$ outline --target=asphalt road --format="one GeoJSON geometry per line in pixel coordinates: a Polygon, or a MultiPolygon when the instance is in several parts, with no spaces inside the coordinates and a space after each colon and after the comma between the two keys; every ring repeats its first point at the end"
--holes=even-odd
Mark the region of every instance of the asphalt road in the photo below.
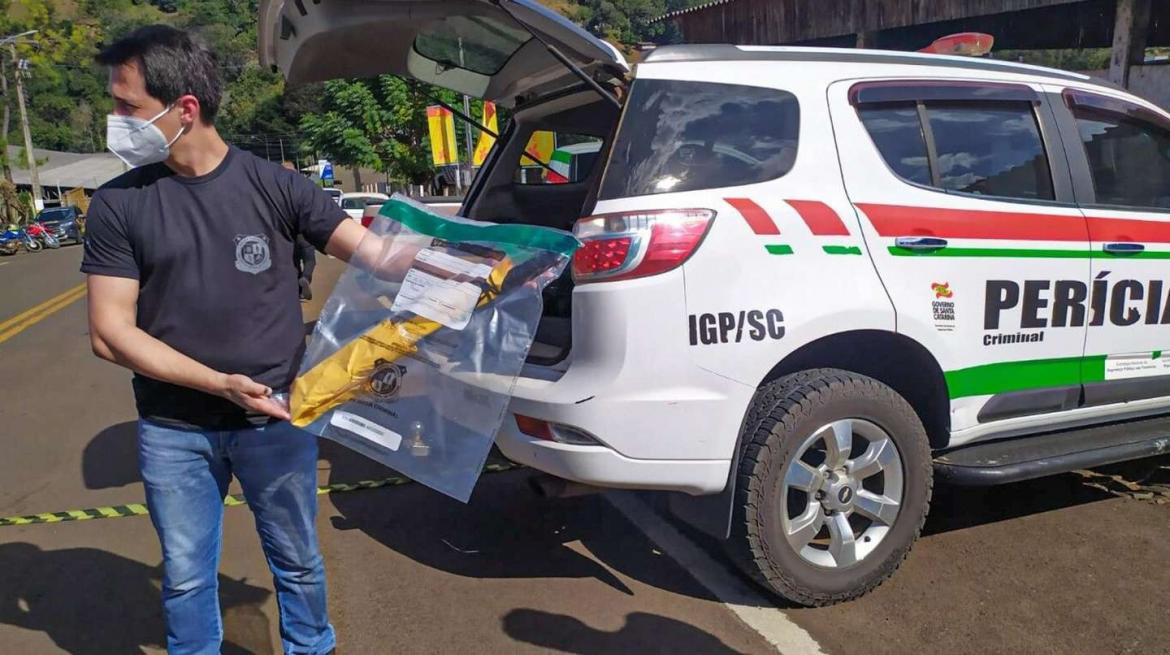
{"type": "MultiPolygon", "coordinates": [[[[816,610],[777,607],[758,596],[737,594],[738,614],[722,602],[728,589],[746,585],[719,560],[717,544],[652,514],[653,499],[620,497],[644,505],[656,519],[633,522],[606,495],[544,501],[528,492],[525,470],[485,475],[468,506],[413,485],[322,496],[319,528],[329,574],[331,610],[343,653],[523,652],[624,653],[762,653],[802,649],[785,635],[811,637],[825,653],[980,652],[1169,652],[1166,591],[1170,584],[1170,505],[1123,477],[1068,475],[977,492],[939,489],[926,533],[892,581],[857,602],[816,610]]],[[[85,324],[85,302],[63,299],[63,306],[16,333],[0,327],[0,444],[0,517],[140,502],[143,496],[136,469],[129,374],[90,355],[85,324]]],[[[147,518],[133,517],[0,528],[0,652],[100,654],[159,652],[164,632],[158,600],[160,551],[147,518]]],[[[227,510],[221,578],[227,653],[278,653],[277,613],[269,576],[245,506],[227,510]]],[[[79,247],[0,259],[0,324],[79,285],[79,247]]],[[[322,442],[321,484],[383,478],[390,472],[336,445],[322,442]]],[[[304,307],[310,321],[341,267],[328,259],[318,268],[317,301],[304,307]]]]}

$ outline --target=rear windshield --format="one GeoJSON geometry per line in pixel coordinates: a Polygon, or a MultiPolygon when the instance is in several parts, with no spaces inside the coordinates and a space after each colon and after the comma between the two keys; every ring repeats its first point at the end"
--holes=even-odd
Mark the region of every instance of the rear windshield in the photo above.
{"type": "Polygon", "coordinates": [[[44,210],[38,215],[36,219],[38,222],[57,221],[69,219],[73,218],[73,210],[70,208],[60,208],[56,209],[44,210]]]}
{"type": "Polygon", "coordinates": [[[799,107],[796,97],[785,91],[750,86],[682,81],[645,79],[634,82],[599,195],[599,199],[605,199],[745,185],[777,178],[791,170],[796,155],[799,126],[799,107]]]}
{"type": "Polygon", "coordinates": [[[517,26],[482,16],[463,16],[455,15],[438,21],[419,33],[414,42],[414,49],[424,57],[448,66],[466,69],[483,75],[493,75],[498,72],[516,51],[532,37],[527,32],[517,26]]]}

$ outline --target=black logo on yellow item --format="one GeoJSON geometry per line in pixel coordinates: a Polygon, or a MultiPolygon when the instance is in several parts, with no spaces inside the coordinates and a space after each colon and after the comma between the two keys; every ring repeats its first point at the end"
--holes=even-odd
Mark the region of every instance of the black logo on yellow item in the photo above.
{"type": "Polygon", "coordinates": [[[406,371],[405,367],[379,359],[376,363],[374,370],[368,378],[367,386],[372,393],[381,398],[388,399],[396,397],[402,387],[402,379],[406,371]]]}

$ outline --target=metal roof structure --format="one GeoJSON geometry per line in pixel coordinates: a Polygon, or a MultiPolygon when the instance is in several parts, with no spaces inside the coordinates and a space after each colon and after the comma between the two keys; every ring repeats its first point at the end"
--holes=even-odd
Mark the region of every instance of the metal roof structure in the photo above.
{"type": "MultiPolygon", "coordinates": [[[[127,170],[123,162],[111,153],[73,153],[34,148],[33,153],[38,165],[39,180],[42,187],[66,190],[77,187],[93,190],[127,170]]],[[[23,148],[9,145],[7,152],[8,160],[12,169],[13,182],[18,186],[31,186],[31,175],[25,163],[23,148]]]]}
{"type": "Polygon", "coordinates": [[[650,52],[642,59],[643,63],[694,61],[783,61],[894,64],[967,69],[1014,73],[1031,74],[1057,80],[1084,82],[1114,88],[1120,88],[1104,80],[1073,72],[1001,60],[895,51],[785,46],[738,46],[719,44],[704,45],[680,45],[662,46],[650,52]]]}

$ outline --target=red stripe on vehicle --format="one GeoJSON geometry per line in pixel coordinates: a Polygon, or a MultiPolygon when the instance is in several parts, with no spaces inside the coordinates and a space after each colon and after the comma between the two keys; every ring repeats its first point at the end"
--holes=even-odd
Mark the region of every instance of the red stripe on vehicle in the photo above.
{"type": "Polygon", "coordinates": [[[1082,216],[937,208],[860,203],[857,207],[864,213],[880,235],[886,237],[909,236],[928,236],[983,239],[1068,241],[1088,241],[1088,229],[1082,216]]]}
{"type": "Polygon", "coordinates": [[[1094,217],[1087,218],[1090,238],[1095,242],[1170,243],[1170,221],[1154,221],[1150,220],[1094,217]]]}
{"type": "Polygon", "coordinates": [[[849,236],[850,232],[835,211],[823,202],[803,200],[786,200],[787,203],[795,209],[814,235],[823,236],[849,236]]]}
{"type": "Polygon", "coordinates": [[[766,211],[752,200],[744,198],[725,198],[726,202],[736,209],[744,218],[754,233],[758,235],[779,235],[780,231],[771,217],[766,211]]]}

